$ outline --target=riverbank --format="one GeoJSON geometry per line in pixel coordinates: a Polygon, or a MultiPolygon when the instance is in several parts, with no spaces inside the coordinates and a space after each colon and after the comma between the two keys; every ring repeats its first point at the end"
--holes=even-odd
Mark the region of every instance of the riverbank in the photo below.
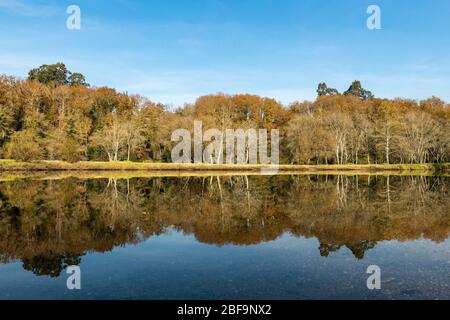
{"type": "Polygon", "coordinates": [[[276,166],[228,164],[181,164],[173,163],[123,162],[82,162],[72,163],[61,161],[46,161],[24,162],[9,160],[0,160],[0,171],[101,171],[199,171],[218,172],[225,171],[229,172],[236,171],[247,171],[245,172],[260,171],[263,169],[273,169],[284,172],[284,171],[315,172],[319,171],[324,172],[330,171],[333,172],[339,171],[356,172],[360,171],[369,172],[377,172],[381,171],[396,172],[450,172],[450,163],[442,164],[373,164],[369,165],[365,164],[323,165],[282,165],[276,166]]]}
{"type": "MultiPolygon", "coordinates": [[[[238,176],[261,176],[261,172],[257,171],[185,171],[136,171],[132,170],[124,171],[117,170],[101,171],[88,171],[0,171],[0,182],[25,179],[42,180],[57,180],[73,178],[80,179],[116,179],[120,180],[125,179],[143,178],[147,179],[158,178],[188,178],[192,177],[199,178],[226,178],[238,176]]],[[[424,177],[436,175],[450,177],[450,173],[437,173],[429,171],[342,171],[333,171],[329,170],[325,171],[292,171],[284,170],[276,173],[277,176],[333,176],[335,175],[353,177],[358,176],[365,177],[369,176],[373,177],[380,176],[394,176],[415,177],[419,176],[424,177]]]]}

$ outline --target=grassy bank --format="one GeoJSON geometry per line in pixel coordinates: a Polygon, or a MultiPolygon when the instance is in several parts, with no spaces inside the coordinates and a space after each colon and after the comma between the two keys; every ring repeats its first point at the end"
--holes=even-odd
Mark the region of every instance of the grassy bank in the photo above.
{"type": "MultiPolygon", "coordinates": [[[[218,171],[247,171],[245,172],[259,171],[264,168],[268,168],[268,166],[258,165],[242,165],[234,164],[230,165],[224,164],[187,164],[165,163],[149,163],[127,162],[83,162],[71,163],[60,161],[47,161],[25,162],[10,160],[0,160],[0,171],[198,171],[207,171],[211,172],[218,171]]],[[[442,164],[438,165],[430,164],[379,164],[365,165],[346,164],[342,165],[291,165],[269,166],[269,168],[276,168],[280,171],[297,171],[306,172],[329,171],[333,172],[340,171],[367,171],[365,172],[390,171],[400,172],[409,171],[434,172],[438,171],[445,172],[450,171],[450,164],[442,164]]]]}
{"type": "MultiPolygon", "coordinates": [[[[11,181],[23,179],[44,180],[57,180],[70,178],[85,179],[120,179],[169,177],[173,178],[200,177],[206,178],[215,177],[223,178],[237,176],[262,176],[259,171],[190,171],[136,171],[132,170],[124,171],[113,170],[107,171],[88,171],[2,171],[0,171],[0,181],[11,181]]],[[[432,176],[436,174],[431,171],[342,171],[292,171],[284,170],[278,172],[276,176],[290,175],[301,176],[312,175],[316,176],[323,175],[362,176],[432,176]]],[[[450,173],[443,173],[439,176],[450,176],[450,173]]]]}

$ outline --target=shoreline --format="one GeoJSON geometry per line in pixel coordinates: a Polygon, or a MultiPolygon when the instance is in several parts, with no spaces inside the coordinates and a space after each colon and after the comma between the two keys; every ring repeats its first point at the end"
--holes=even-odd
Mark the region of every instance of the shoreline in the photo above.
{"type": "Polygon", "coordinates": [[[255,171],[130,171],[94,171],[18,171],[0,172],[0,182],[12,181],[25,179],[40,180],[57,180],[73,178],[76,179],[116,179],[118,180],[140,178],[225,178],[239,176],[255,177],[286,176],[335,176],[360,177],[397,176],[406,177],[424,177],[437,176],[450,177],[450,173],[441,173],[437,174],[432,172],[416,171],[403,171],[399,172],[391,171],[378,171],[374,172],[360,171],[281,171],[272,175],[265,175],[255,171]]]}
{"type": "Polygon", "coordinates": [[[318,165],[282,165],[276,166],[272,165],[232,164],[188,164],[166,163],[134,162],[121,161],[119,162],[99,162],[89,161],[72,163],[61,161],[45,161],[23,162],[11,160],[0,160],[0,172],[35,172],[82,171],[151,171],[158,172],[162,171],[173,172],[188,172],[192,171],[201,172],[226,172],[241,171],[250,172],[261,171],[261,169],[274,169],[280,172],[378,172],[382,171],[387,172],[425,172],[429,173],[450,172],[450,163],[438,164],[368,164],[318,165]]]}

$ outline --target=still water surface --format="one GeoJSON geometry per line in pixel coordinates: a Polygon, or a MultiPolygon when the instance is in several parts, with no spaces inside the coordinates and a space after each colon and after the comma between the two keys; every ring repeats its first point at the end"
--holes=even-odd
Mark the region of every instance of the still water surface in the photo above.
{"type": "Polygon", "coordinates": [[[0,299],[362,299],[450,299],[450,177],[285,175],[269,177],[264,176],[165,177],[118,179],[83,179],[79,178],[49,179],[26,178],[0,182],[0,299]],[[82,290],[69,291],[66,286],[68,265],[80,265],[82,290]],[[379,265],[382,273],[381,290],[368,290],[366,268],[371,265],[379,265]]]}

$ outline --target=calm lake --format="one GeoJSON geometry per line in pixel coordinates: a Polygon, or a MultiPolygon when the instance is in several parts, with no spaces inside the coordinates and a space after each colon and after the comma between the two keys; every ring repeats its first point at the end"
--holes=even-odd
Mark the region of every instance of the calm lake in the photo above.
{"type": "Polygon", "coordinates": [[[231,176],[150,177],[133,178],[29,177],[0,182],[0,299],[414,299],[450,299],[450,176],[349,176],[327,175],[231,176]],[[68,290],[66,284],[68,277],[67,266],[80,265],[81,275],[81,290],[68,290]],[[373,264],[381,269],[381,290],[367,289],[367,268],[373,264]]]}

